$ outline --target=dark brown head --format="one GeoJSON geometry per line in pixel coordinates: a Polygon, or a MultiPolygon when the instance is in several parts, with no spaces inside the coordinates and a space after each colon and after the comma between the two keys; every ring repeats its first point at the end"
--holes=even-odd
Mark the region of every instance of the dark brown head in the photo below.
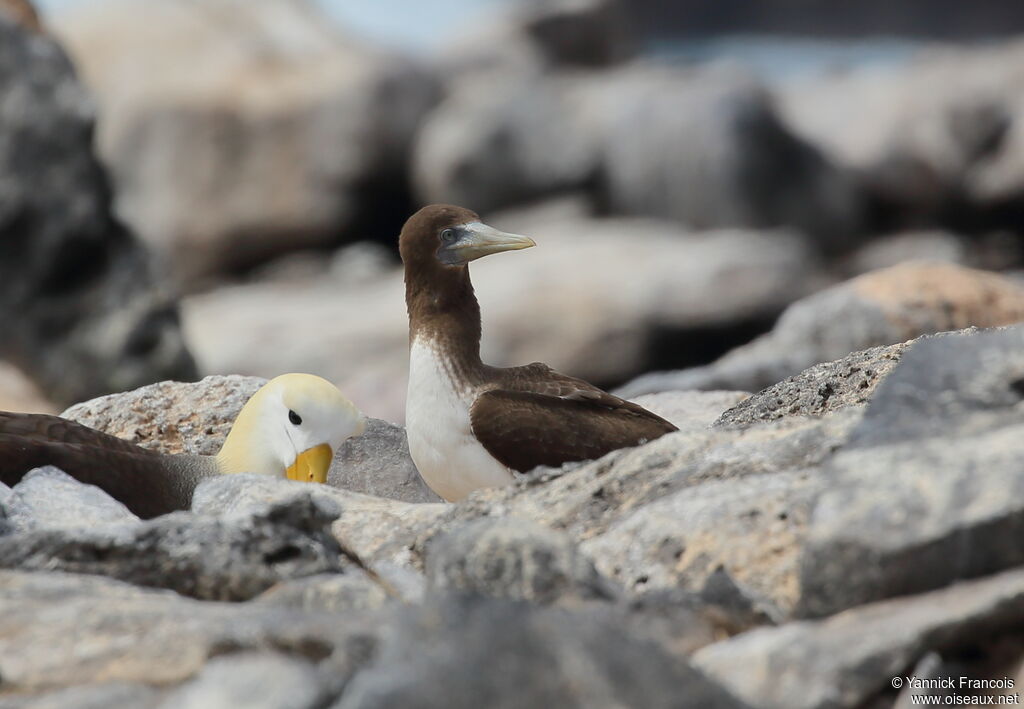
{"type": "Polygon", "coordinates": [[[408,281],[411,270],[434,273],[456,269],[461,270],[471,261],[490,254],[534,246],[535,242],[527,237],[505,233],[483,224],[476,213],[464,208],[452,205],[436,204],[422,208],[408,219],[403,228],[398,242],[408,281]]]}
{"type": "Polygon", "coordinates": [[[430,205],[416,212],[404,225],[399,240],[400,251],[405,269],[406,297],[409,316],[411,340],[422,333],[437,341],[445,341],[449,350],[456,353],[466,361],[477,361],[480,335],[480,313],[470,280],[467,265],[471,261],[493,253],[527,248],[536,245],[531,238],[505,233],[481,223],[477,214],[467,209],[450,205],[430,205]]]}

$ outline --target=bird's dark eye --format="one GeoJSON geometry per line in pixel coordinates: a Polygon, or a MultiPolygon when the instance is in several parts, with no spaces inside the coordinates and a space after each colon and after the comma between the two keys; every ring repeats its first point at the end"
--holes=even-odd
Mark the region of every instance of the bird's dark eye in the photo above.
{"type": "Polygon", "coordinates": [[[288,414],[289,420],[292,424],[297,426],[302,424],[302,419],[295,411],[289,410],[288,414]]]}
{"type": "Polygon", "coordinates": [[[455,230],[451,228],[447,228],[442,230],[440,235],[442,240],[446,242],[450,242],[454,240],[456,236],[455,230]]]}

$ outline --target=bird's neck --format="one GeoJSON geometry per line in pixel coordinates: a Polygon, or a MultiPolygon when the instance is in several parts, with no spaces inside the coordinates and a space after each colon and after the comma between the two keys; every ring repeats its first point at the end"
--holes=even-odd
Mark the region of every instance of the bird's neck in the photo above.
{"type": "Polygon", "coordinates": [[[438,266],[425,273],[417,268],[417,274],[406,273],[406,300],[409,317],[410,343],[420,341],[429,344],[441,352],[443,356],[459,369],[475,369],[480,366],[481,319],[479,305],[475,296],[467,266],[450,268],[438,266]]]}

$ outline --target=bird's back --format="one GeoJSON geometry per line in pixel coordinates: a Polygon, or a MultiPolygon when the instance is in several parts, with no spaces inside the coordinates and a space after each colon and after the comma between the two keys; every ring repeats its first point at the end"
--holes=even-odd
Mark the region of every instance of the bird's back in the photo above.
{"type": "Polygon", "coordinates": [[[539,465],[556,466],[566,462],[593,459],[620,448],[637,446],[678,429],[673,424],[638,405],[610,394],[582,380],[558,373],[540,362],[524,366],[504,369],[488,368],[483,390],[476,398],[471,413],[473,433],[493,456],[512,469],[525,472],[539,465]]]}
{"type": "Polygon", "coordinates": [[[29,470],[51,464],[83,483],[95,485],[123,503],[137,515],[146,518],[189,507],[193,489],[200,479],[217,473],[216,461],[209,457],[186,455],[170,456],[149,451],[127,441],[62,418],[48,415],[0,412],[0,482],[14,486],[29,470]]]}

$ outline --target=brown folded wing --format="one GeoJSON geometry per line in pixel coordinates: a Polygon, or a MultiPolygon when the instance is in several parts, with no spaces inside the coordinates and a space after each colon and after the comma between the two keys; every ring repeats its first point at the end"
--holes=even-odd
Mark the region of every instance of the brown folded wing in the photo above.
{"type": "MultiPolygon", "coordinates": [[[[598,458],[613,450],[640,445],[677,429],[674,425],[637,405],[601,391],[580,380],[557,375],[555,379],[533,380],[531,388],[540,388],[553,393],[504,389],[489,390],[476,398],[470,412],[473,433],[491,455],[508,467],[525,473],[540,465],[557,466],[567,462],[598,458]]],[[[528,388],[529,379],[521,378],[507,383],[520,389],[528,388]]]]}
{"type": "Polygon", "coordinates": [[[150,517],[179,509],[187,509],[190,504],[192,491],[199,478],[215,472],[215,464],[195,456],[167,456],[148,451],[129,442],[59,417],[43,415],[0,412],[0,482],[14,486],[30,469],[52,464],[83,483],[96,485],[121,502],[141,517],[150,517]]]}

